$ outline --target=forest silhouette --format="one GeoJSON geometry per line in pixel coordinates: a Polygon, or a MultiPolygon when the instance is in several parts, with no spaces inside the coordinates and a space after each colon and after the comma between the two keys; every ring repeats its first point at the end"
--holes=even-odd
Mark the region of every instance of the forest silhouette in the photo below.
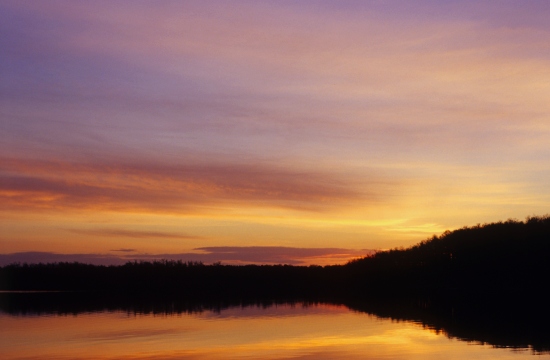
{"type": "Polygon", "coordinates": [[[11,264],[0,268],[0,291],[85,291],[133,294],[145,293],[183,296],[191,298],[280,297],[312,297],[333,298],[341,296],[366,296],[389,297],[420,296],[473,297],[490,300],[495,298],[536,300],[537,291],[545,287],[550,271],[550,216],[528,217],[525,221],[511,220],[462,228],[444,233],[407,248],[384,251],[341,265],[321,266],[259,265],[230,265],[175,261],[131,262],[117,266],[104,266],[79,263],[11,264]]]}
{"type": "Polygon", "coordinates": [[[0,311],[12,314],[73,313],[108,310],[121,310],[142,313],[175,313],[222,309],[233,306],[268,306],[275,303],[302,302],[343,304],[355,310],[393,319],[419,322],[425,326],[444,332],[450,337],[508,347],[530,348],[538,352],[548,352],[550,348],[550,311],[547,304],[546,289],[550,272],[550,215],[539,217],[529,217],[524,221],[510,220],[447,231],[408,248],[383,251],[342,265],[322,266],[259,265],[230,265],[175,261],[131,262],[117,266],[102,266],[79,263],[13,264],[0,268],[0,307],[0,311]]]}

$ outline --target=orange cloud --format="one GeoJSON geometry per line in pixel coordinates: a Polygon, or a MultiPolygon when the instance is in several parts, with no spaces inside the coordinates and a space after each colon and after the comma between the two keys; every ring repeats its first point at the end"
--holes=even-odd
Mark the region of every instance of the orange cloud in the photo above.
{"type": "MultiPolygon", "coordinates": [[[[154,231],[142,231],[118,229],[111,229],[106,228],[102,229],[69,229],[68,231],[75,233],[96,236],[101,236],[121,238],[127,237],[128,238],[144,238],[151,239],[155,238],[172,239],[201,239],[204,237],[191,235],[154,231]]],[[[120,251],[124,252],[135,251],[135,249],[130,249],[123,248],[112,251],[120,251]]]]}
{"type": "MultiPolygon", "coordinates": [[[[361,201],[374,201],[383,195],[374,191],[367,195],[356,184],[340,175],[324,172],[300,171],[274,166],[231,164],[186,164],[182,165],[106,163],[102,164],[79,164],[57,161],[1,159],[0,193],[3,210],[18,209],[25,210],[90,208],[120,211],[152,211],[186,213],[195,211],[199,208],[235,206],[276,207],[315,211],[329,210],[361,201]]],[[[373,179],[372,186],[387,186],[389,182],[373,179]]]]}

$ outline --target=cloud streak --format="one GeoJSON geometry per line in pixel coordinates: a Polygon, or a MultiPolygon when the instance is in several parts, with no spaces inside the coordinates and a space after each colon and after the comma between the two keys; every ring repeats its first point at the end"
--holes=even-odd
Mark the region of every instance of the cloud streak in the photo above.
{"type": "MultiPolygon", "coordinates": [[[[154,238],[169,239],[192,239],[196,240],[201,239],[204,237],[182,234],[170,233],[166,232],[148,231],[126,230],[105,228],[103,229],[69,229],[67,230],[73,233],[102,237],[122,237],[144,239],[154,238]]],[[[111,251],[123,251],[127,252],[136,251],[133,249],[126,249],[121,249],[111,251]]]]}
{"type": "Polygon", "coordinates": [[[384,248],[401,245],[394,237],[418,240],[417,229],[427,223],[450,229],[470,224],[546,212],[549,203],[550,113],[550,7],[541,1],[491,3],[466,0],[446,2],[428,0],[372,2],[342,1],[259,2],[243,1],[159,1],[155,3],[127,1],[90,3],[75,1],[25,2],[7,0],[0,3],[0,149],[0,202],[2,237],[10,251],[65,249],[78,253],[83,249],[139,248],[151,237],[161,252],[214,245],[274,245],[384,248]],[[80,243],[69,239],[66,228],[78,232],[80,243]],[[397,231],[377,224],[408,224],[397,231]]]}
{"type": "MultiPolygon", "coordinates": [[[[140,210],[189,213],[201,207],[247,206],[260,207],[278,207],[303,210],[318,211],[334,208],[362,200],[376,201],[380,195],[373,189],[372,194],[364,193],[358,186],[336,174],[314,171],[286,169],[278,166],[231,164],[192,164],[178,165],[113,163],[85,165],[66,162],[30,161],[10,159],[3,159],[0,163],[0,193],[4,209],[50,209],[99,208],[125,211],[140,210]]],[[[390,181],[373,179],[372,187],[392,186],[390,181]]]]}

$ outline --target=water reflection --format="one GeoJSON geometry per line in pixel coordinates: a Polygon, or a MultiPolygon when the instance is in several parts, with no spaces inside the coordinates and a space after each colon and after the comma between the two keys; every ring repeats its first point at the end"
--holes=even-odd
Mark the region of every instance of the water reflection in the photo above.
{"type": "Polygon", "coordinates": [[[544,325],[513,321],[514,316],[495,321],[494,316],[466,316],[464,307],[453,311],[443,306],[415,306],[411,302],[393,303],[371,300],[355,301],[332,301],[288,299],[270,300],[247,300],[229,299],[211,302],[197,302],[184,299],[141,298],[134,299],[73,293],[28,294],[0,294],[0,359],[33,359],[56,358],[87,359],[220,359],[236,358],[281,359],[341,359],[388,358],[397,359],[480,358],[515,359],[532,357],[533,352],[549,359],[550,339],[544,325]],[[491,346],[467,346],[472,343],[485,343],[491,346]]]}

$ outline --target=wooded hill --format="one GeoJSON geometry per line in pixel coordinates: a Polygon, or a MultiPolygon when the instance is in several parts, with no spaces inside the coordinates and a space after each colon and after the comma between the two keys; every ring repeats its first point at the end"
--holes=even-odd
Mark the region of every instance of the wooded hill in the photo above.
{"type": "Polygon", "coordinates": [[[351,262],[346,267],[351,276],[359,281],[355,284],[366,290],[370,287],[390,292],[417,291],[472,291],[482,293],[500,292],[519,293],[537,292],[547,285],[550,272],[550,216],[528,218],[525,222],[513,220],[474,226],[446,232],[406,249],[396,249],[378,253],[373,256],[351,262]]]}
{"type": "Polygon", "coordinates": [[[546,286],[550,272],[550,216],[528,218],[524,221],[511,220],[462,228],[433,237],[409,248],[385,251],[342,265],[324,266],[254,265],[236,266],[175,261],[131,262],[121,266],[99,266],[77,263],[29,264],[13,264],[0,268],[0,290],[31,290],[86,291],[117,293],[173,295],[198,298],[302,297],[335,298],[341,296],[458,296],[533,298],[546,286]]]}

